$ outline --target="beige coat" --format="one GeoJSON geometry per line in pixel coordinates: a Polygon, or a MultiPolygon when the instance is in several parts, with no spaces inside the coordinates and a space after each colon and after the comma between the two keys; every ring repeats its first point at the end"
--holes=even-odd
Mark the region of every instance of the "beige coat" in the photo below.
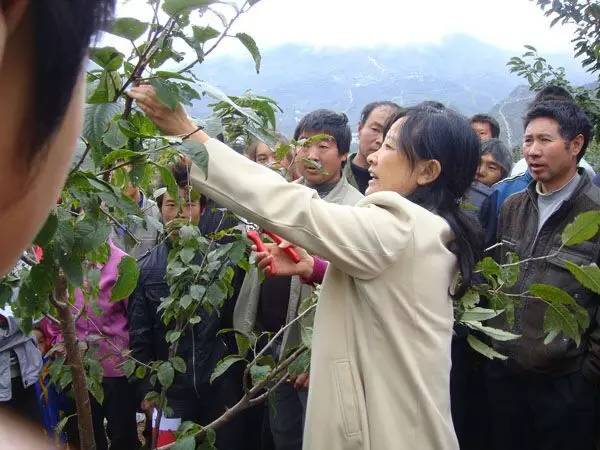
{"type": "Polygon", "coordinates": [[[458,446],[451,419],[449,386],[450,358],[453,312],[448,290],[457,269],[456,257],[446,248],[453,237],[447,222],[393,192],[381,192],[366,197],[355,207],[326,203],[312,190],[300,185],[283,181],[279,175],[250,161],[212,138],[206,145],[210,155],[207,180],[196,166],[191,173],[194,184],[207,195],[234,212],[330,261],[316,313],[311,364],[311,381],[304,438],[304,450],[457,450],[458,446]]]}
{"type": "MultiPolygon", "coordinates": [[[[235,307],[233,317],[234,329],[247,333],[255,331],[257,313],[260,300],[260,280],[257,267],[252,266],[248,271],[242,284],[235,307]]],[[[289,299],[286,317],[286,324],[297,318],[298,308],[302,300],[309,297],[313,290],[312,286],[302,283],[298,275],[291,278],[289,299]]],[[[328,202],[337,204],[354,205],[364,197],[359,191],[349,184],[345,178],[341,177],[337,184],[323,199],[328,202]]],[[[287,349],[293,348],[299,345],[301,341],[301,326],[297,323],[285,330],[282,337],[281,356],[285,354],[287,349]]]]}

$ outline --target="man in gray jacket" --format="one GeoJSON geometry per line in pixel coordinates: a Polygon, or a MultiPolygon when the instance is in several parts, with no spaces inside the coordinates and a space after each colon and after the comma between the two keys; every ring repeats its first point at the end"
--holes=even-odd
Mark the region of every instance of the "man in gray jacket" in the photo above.
{"type": "MultiPolygon", "coordinates": [[[[305,140],[306,144],[299,148],[296,157],[298,171],[302,177],[298,182],[315,189],[320,197],[331,203],[354,205],[363,197],[342,175],[342,170],[348,156],[351,138],[351,133],[346,115],[327,110],[317,110],[307,115],[298,123],[293,139],[301,141],[305,140]],[[332,138],[312,142],[310,138],[319,134],[327,135],[332,138]]],[[[312,287],[301,283],[300,277],[271,277],[260,283],[257,268],[251,268],[245,278],[236,305],[234,315],[234,327],[242,332],[263,331],[275,333],[297,317],[300,301],[311,295],[312,287]]],[[[308,374],[301,374],[296,380],[295,385],[284,383],[275,390],[269,400],[269,421],[276,450],[299,450],[302,446],[303,425],[305,412],[309,379],[308,374]]],[[[300,327],[295,324],[286,330],[271,353],[275,359],[281,358],[291,349],[301,344],[300,327]]]]}

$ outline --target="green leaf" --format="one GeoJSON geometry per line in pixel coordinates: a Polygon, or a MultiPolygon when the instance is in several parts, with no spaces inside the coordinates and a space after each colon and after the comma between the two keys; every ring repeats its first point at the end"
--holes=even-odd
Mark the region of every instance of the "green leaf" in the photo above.
{"type": "Polygon", "coordinates": [[[177,72],[165,71],[156,71],[155,74],[156,77],[167,79],[177,79],[186,81],[190,82],[194,82],[194,80],[188,77],[186,77],[177,72]]]}
{"type": "Polygon", "coordinates": [[[104,71],[101,75],[98,80],[88,83],[87,87],[86,100],[87,104],[101,104],[114,102],[116,95],[117,89],[121,89],[122,81],[118,72],[114,71],[104,71]]]}
{"type": "Polygon", "coordinates": [[[111,301],[117,301],[125,299],[129,297],[135,288],[137,284],[139,276],[139,271],[137,265],[136,259],[130,256],[124,256],[118,265],[119,275],[117,280],[111,291],[111,301]]]}
{"type": "Polygon", "coordinates": [[[83,276],[82,259],[77,254],[72,253],[64,255],[59,258],[59,263],[68,282],[74,287],[83,287],[83,276]]]}
{"type": "Polygon", "coordinates": [[[104,264],[107,262],[109,256],[110,250],[108,243],[105,243],[88,252],[86,255],[89,261],[93,263],[104,264]]]}
{"type": "Polygon", "coordinates": [[[464,324],[470,328],[480,331],[490,337],[496,340],[503,341],[507,341],[517,339],[521,336],[504,330],[496,328],[485,326],[477,321],[463,321],[464,324]]]}
{"type": "Polygon", "coordinates": [[[90,48],[90,59],[98,65],[107,71],[116,71],[120,68],[123,63],[124,59],[124,55],[113,47],[103,47],[99,48],[90,48]]]}
{"type": "Polygon", "coordinates": [[[209,155],[207,150],[204,145],[196,141],[187,139],[181,143],[181,148],[182,152],[186,155],[197,165],[201,172],[205,175],[205,180],[208,175],[208,171],[209,155]]]}
{"type": "MultiPolygon", "coordinates": [[[[234,109],[244,117],[249,119],[259,126],[262,126],[262,121],[258,115],[248,108],[243,108],[237,104],[220,89],[206,82],[202,81],[198,83],[200,90],[219,101],[224,102],[234,109]]],[[[264,140],[262,137],[260,139],[264,142],[273,147],[276,145],[276,141],[271,138],[271,141],[267,136],[264,140]]]]}
{"type": "Polygon", "coordinates": [[[106,146],[112,149],[119,149],[127,145],[128,139],[121,130],[120,125],[116,122],[111,122],[107,131],[103,136],[102,141],[106,146]]]}
{"type": "Polygon", "coordinates": [[[502,360],[506,360],[507,357],[497,352],[492,348],[471,334],[467,335],[467,341],[472,348],[479,353],[486,357],[490,359],[496,358],[502,360]]]}
{"type": "Polygon", "coordinates": [[[549,333],[553,333],[558,332],[574,340],[578,347],[581,340],[581,335],[589,326],[589,317],[587,311],[573,299],[573,297],[565,291],[557,287],[543,284],[534,284],[529,287],[529,293],[543,300],[548,306],[545,313],[544,320],[544,332],[549,333]]]}
{"type": "Polygon", "coordinates": [[[503,310],[499,310],[489,309],[478,307],[474,307],[472,308],[466,309],[460,318],[460,321],[483,321],[488,320],[499,315],[505,311],[503,310]]]}
{"type": "Polygon", "coordinates": [[[515,285],[518,279],[519,273],[520,272],[518,263],[520,259],[516,253],[512,252],[508,252],[506,255],[506,264],[501,265],[501,272],[499,277],[499,281],[501,281],[505,287],[509,288],[515,285]]]}
{"type": "Polygon", "coordinates": [[[250,373],[253,385],[256,385],[261,382],[265,380],[268,376],[272,368],[268,366],[256,365],[256,364],[250,367],[250,373]]]}
{"type": "Polygon", "coordinates": [[[181,330],[171,330],[169,331],[168,331],[165,338],[168,343],[173,343],[178,340],[181,336],[182,332],[181,330]]]}
{"type": "Polygon", "coordinates": [[[160,399],[160,395],[158,392],[154,391],[150,391],[145,395],[144,400],[155,404],[159,404],[158,403],[160,399]]]}
{"type": "Polygon", "coordinates": [[[289,375],[296,376],[305,373],[309,372],[310,366],[310,362],[311,354],[310,349],[300,354],[300,356],[293,361],[288,368],[289,375]]]}
{"type": "Polygon", "coordinates": [[[87,105],[85,109],[83,133],[82,132],[84,138],[91,142],[100,142],[108,129],[114,116],[123,112],[123,105],[116,103],[101,103],[95,104],[87,105]]]}
{"type": "Polygon", "coordinates": [[[216,3],[216,0],[165,0],[163,4],[163,9],[169,16],[173,17],[183,13],[191,10],[205,7],[211,4],[216,3]]]}
{"type": "Polygon", "coordinates": [[[178,92],[174,84],[168,82],[163,80],[157,79],[153,79],[150,84],[155,88],[157,99],[163,104],[168,107],[174,111],[179,103],[179,99],[178,92]]]}
{"type": "Polygon", "coordinates": [[[250,339],[245,334],[236,331],[235,333],[235,337],[238,350],[238,355],[245,357],[250,347],[250,339]]]}
{"type": "Polygon", "coordinates": [[[50,213],[45,223],[42,228],[38,233],[34,240],[34,244],[38,245],[43,247],[48,244],[56,232],[58,227],[58,219],[55,213],[50,213]]]}
{"type": "Polygon", "coordinates": [[[129,40],[134,41],[143,35],[146,31],[149,25],[149,24],[138,20],[134,18],[119,18],[115,20],[110,32],[112,34],[129,40]]]}
{"type": "Polygon", "coordinates": [[[194,259],[195,255],[195,250],[192,248],[187,247],[182,249],[179,253],[179,255],[181,259],[184,264],[188,264],[194,259]]]}
{"type": "Polygon", "coordinates": [[[103,161],[103,165],[108,166],[118,161],[123,160],[127,160],[133,158],[141,156],[139,153],[128,149],[117,149],[119,150],[114,150],[104,157],[103,161]]]}
{"type": "Polygon", "coordinates": [[[77,414],[73,414],[65,416],[61,419],[55,427],[54,430],[57,436],[61,435],[69,419],[70,419],[77,416],[77,414]]]}
{"type": "Polygon", "coordinates": [[[482,273],[485,278],[491,281],[496,282],[496,278],[500,277],[501,273],[501,267],[492,257],[486,257],[479,262],[478,262],[476,266],[476,270],[482,273]]]}
{"type": "Polygon", "coordinates": [[[221,34],[216,30],[209,26],[204,27],[192,26],[193,34],[194,44],[203,44],[207,41],[216,38],[221,34]]]}
{"type": "Polygon", "coordinates": [[[140,365],[136,368],[135,372],[135,376],[139,379],[141,379],[145,378],[147,370],[146,366],[140,365]]]}
{"type": "Polygon", "coordinates": [[[161,385],[166,389],[167,389],[172,385],[174,377],[174,371],[173,367],[170,362],[163,362],[159,367],[157,373],[158,379],[161,385]]]}
{"type": "Polygon", "coordinates": [[[544,345],[547,345],[551,343],[560,333],[558,330],[559,329],[552,329],[546,336],[543,342],[544,342],[544,345]]]}
{"type": "Polygon", "coordinates": [[[261,72],[260,71],[261,59],[261,55],[257,45],[254,39],[249,35],[245,33],[237,33],[236,36],[239,40],[246,48],[250,53],[255,63],[255,68],[257,73],[261,72]]]}
{"type": "Polygon", "coordinates": [[[94,397],[99,404],[102,404],[104,399],[104,394],[103,387],[101,383],[94,380],[88,378],[87,381],[88,381],[87,386],[89,391],[94,397]]]}
{"type": "Polygon", "coordinates": [[[210,428],[206,428],[205,433],[205,437],[203,441],[198,448],[198,450],[218,450],[215,446],[216,440],[216,432],[214,429],[210,428]]]}
{"type": "Polygon", "coordinates": [[[170,360],[170,361],[175,370],[181,373],[185,373],[186,371],[186,364],[182,357],[176,356],[170,360]]]}
{"type": "Polygon", "coordinates": [[[578,215],[575,220],[566,226],[562,233],[561,237],[563,245],[572,246],[578,244],[590,239],[596,235],[598,231],[598,227],[600,226],[600,211],[588,211],[578,215]]]}
{"type": "Polygon", "coordinates": [[[190,294],[193,299],[199,301],[201,300],[206,290],[205,286],[199,285],[192,285],[190,288],[190,294]]]}
{"type": "Polygon", "coordinates": [[[189,307],[192,303],[193,301],[193,297],[192,299],[191,295],[185,295],[181,298],[180,302],[180,306],[185,309],[189,307]]]}
{"type": "Polygon", "coordinates": [[[579,282],[586,288],[597,294],[600,294],[600,268],[594,263],[587,266],[580,266],[570,261],[566,261],[567,268],[579,282]]]}
{"type": "Polygon", "coordinates": [[[134,361],[130,359],[128,359],[123,363],[121,367],[123,371],[128,378],[132,376],[135,371],[136,367],[136,365],[134,361]]]}
{"type": "Polygon", "coordinates": [[[196,448],[196,442],[195,437],[191,436],[189,436],[182,439],[178,439],[171,449],[174,450],[195,450],[196,448]]]}
{"type": "Polygon", "coordinates": [[[216,378],[222,375],[235,363],[240,361],[244,361],[244,358],[237,355],[230,355],[219,361],[210,377],[210,383],[212,384],[216,378]]]}
{"type": "Polygon", "coordinates": [[[179,198],[179,188],[172,172],[169,168],[161,165],[155,164],[158,169],[163,183],[166,187],[168,193],[171,198],[177,201],[179,198]]]}
{"type": "Polygon", "coordinates": [[[473,308],[479,303],[480,299],[479,293],[474,289],[468,289],[460,300],[464,308],[473,308]]]}
{"type": "Polygon", "coordinates": [[[220,288],[218,284],[214,283],[209,286],[205,298],[212,306],[216,308],[220,308],[226,296],[225,292],[220,288]]]}
{"type": "Polygon", "coordinates": [[[74,246],[84,252],[92,251],[94,249],[107,242],[111,231],[111,225],[105,220],[95,220],[91,218],[86,218],[86,219],[75,224],[74,235],[74,246]]]}

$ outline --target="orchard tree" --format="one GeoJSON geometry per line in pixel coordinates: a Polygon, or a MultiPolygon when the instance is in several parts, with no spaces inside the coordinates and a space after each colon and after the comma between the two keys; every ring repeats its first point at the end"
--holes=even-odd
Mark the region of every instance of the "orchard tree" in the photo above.
{"type": "MultiPolygon", "coordinates": [[[[0,305],[10,303],[26,332],[31,329],[34,321],[46,315],[59,324],[65,341],[65,356],[55,352],[50,371],[51,381],[62,389],[72,389],[75,398],[82,450],[94,449],[89,393],[102,403],[102,370],[91,349],[81,349],[76,338],[74,324],[80,312],[74,308],[74,291],[81,288],[88,308],[95,308],[99,289],[100,267],[109,257],[108,239],[113,226],[127,231],[134,222],[159,231],[172,242],[166,273],[169,296],[161,300],[160,315],[168,330],[169,355],[167,361],[138,362],[127,353],[123,369],[129,377],[148,378],[155,388],[146,397],[158,406],[158,421],[169,409],[165,398],[176,373],[189,370],[177,353],[178,342],[189,326],[200,321],[199,310],[217,311],[231,294],[234,267],[249,268],[247,238],[238,230],[225,230],[203,237],[198,228],[180,220],[166,229],[153,218],[145,218],[137,205],[122,193],[129,184],[148,190],[159,180],[173,198],[178,199],[178,188],[169,166],[184,154],[207,173],[208,155],[205,148],[180,136],[163,136],[126,95],[127,88],[144,82],[153,85],[161,102],[173,109],[208,97],[214,110],[213,118],[201,118],[204,122],[220,120],[227,140],[258,138],[274,149],[280,161],[296,146],[311,142],[294,142],[289,146],[277,146],[273,134],[278,106],[271,99],[247,93],[233,98],[197,76],[197,67],[226,39],[235,40],[247,49],[258,73],[262,57],[255,42],[248,34],[230,32],[236,20],[254,6],[258,0],[248,0],[241,4],[211,0],[147,0],[151,21],[128,17],[117,18],[108,32],[123,39],[125,46],[91,48],[88,72],[85,121],[78,154],[56,207],[33,243],[44,251],[40,262],[24,256],[27,266],[0,282],[0,305]],[[216,29],[211,25],[215,17],[221,24],[216,29]],[[19,286],[19,294],[13,299],[13,288],[19,286]],[[229,244],[219,243],[227,235],[229,244]]],[[[243,394],[238,403],[210,424],[183,423],[177,433],[177,449],[213,448],[218,427],[241,411],[266,399],[273,389],[293,375],[308,371],[313,316],[319,290],[302,302],[297,319],[275,334],[245,334],[235,330],[220,331],[234,334],[238,350],[218,363],[211,379],[215,380],[235,364],[244,364],[243,394]],[[301,323],[302,344],[274,362],[268,349],[290,325],[301,323]],[[259,347],[267,339],[267,347],[259,347]]],[[[520,262],[512,255],[509,264],[500,265],[486,258],[477,267],[485,281],[468,292],[455,306],[457,321],[496,339],[515,339],[519,336],[484,325],[485,321],[501,313],[509,313],[521,296],[503,295],[503,289],[515,283],[520,262]],[[485,297],[492,306],[483,309],[478,302],[485,297]]],[[[578,341],[589,320],[578,304],[566,293],[557,288],[537,286],[522,295],[550,304],[546,330],[549,340],[561,334],[578,341]]],[[[114,302],[127,298],[136,286],[138,275],[137,260],[126,256],[119,265],[119,277],[111,292],[114,302]]],[[[572,245],[579,239],[590,239],[598,230],[598,216],[578,218],[563,239],[564,245],[572,245]]],[[[587,288],[600,292],[600,275],[597,266],[569,268],[587,288]]],[[[471,346],[489,357],[502,357],[481,341],[470,336],[471,346]]],[[[98,338],[105,338],[98,328],[98,338]]]]}

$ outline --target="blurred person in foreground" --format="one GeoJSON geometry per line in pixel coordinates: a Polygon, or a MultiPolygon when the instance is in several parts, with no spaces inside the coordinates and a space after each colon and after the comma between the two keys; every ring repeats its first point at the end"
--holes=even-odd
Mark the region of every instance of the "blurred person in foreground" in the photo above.
{"type": "MultiPolygon", "coordinates": [[[[82,126],[85,62],[89,46],[95,34],[106,27],[113,13],[115,0],[11,0],[0,3],[0,90],[3,100],[0,106],[0,179],[3,185],[0,194],[0,275],[5,275],[28,246],[45,221],[64,183],[82,126]]],[[[47,444],[36,433],[36,429],[26,430],[17,418],[2,410],[0,414],[0,448],[25,449],[47,448],[47,444]]]]}

